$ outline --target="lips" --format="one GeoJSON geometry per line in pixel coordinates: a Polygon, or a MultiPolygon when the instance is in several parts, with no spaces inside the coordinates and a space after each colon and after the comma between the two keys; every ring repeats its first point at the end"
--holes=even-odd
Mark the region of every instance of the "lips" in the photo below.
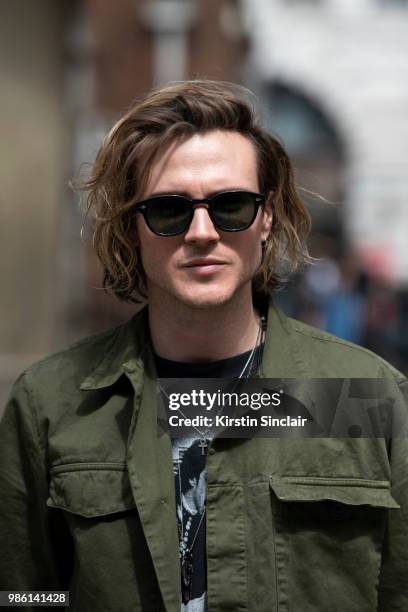
{"type": "Polygon", "coordinates": [[[200,259],[196,259],[184,264],[184,267],[198,267],[217,266],[221,266],[226,264],[226,262],[218,259],[212,258],[202,258],[200,259]]]}
{"type": "Polygon", "coordinates": [[[210,278],[217,274],[224,269],[228,262],[215,258],[211,257],[207,257],[205,258],[199,258],[189,261],[183,266],[186,271],[191,275],[196,278],[202,278],[200,279],[210,278]]]}

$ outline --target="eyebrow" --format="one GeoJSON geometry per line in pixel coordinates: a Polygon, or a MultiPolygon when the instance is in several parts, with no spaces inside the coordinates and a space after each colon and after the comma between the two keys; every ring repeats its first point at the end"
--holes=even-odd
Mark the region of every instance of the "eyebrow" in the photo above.
{"type": "MultiPolygon", "coordinates": [[[[174,191],[169,190],[165,191],[155,192],[143,199],[149,199],[154,197],[158,197],[168,195],[176,195],[184,197],[190,200],[199,199],[201,198],[194,198],[189,191],[174,190],[174,191]]],[[[253,190],[246,187],[231,186],[233,187],[230,187],[219,189],[206,193],[203,199],[210,198],[221,193],[233,191],[251,191],[253,190]]]]}

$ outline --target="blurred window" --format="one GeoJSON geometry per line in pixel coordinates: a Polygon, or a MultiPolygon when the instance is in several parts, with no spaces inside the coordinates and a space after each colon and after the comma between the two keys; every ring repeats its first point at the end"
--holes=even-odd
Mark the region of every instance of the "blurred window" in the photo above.
{"type": "Polygon", "coordinates": [[[312,213],[314,230],[324,233],[330,232],[341,240],[341,207],[328,204],[324,197],[333,203],[340,204],[344,199],[344,189],[343,170],[347,164],[347,147],[336,121],[324,107],[323,102],[317,94],[313,97],[313,92],[306,92],[282,81],[275,80],[264,84],[261,98],[264,102],[264,122],[267,128],[282,140],[294,163],[297,183],[308,191],[302,191],[302,196],[312,213]]]}
{"type": "Polygon", "coordinates": [[[280,81],[276,81],[265,87],[264,99],[267,103],[266,116],[267,127],[272,131],[279,134],[292,155],[310,155],[310,151],[323,150],[334,152],[339,162],[343,161],[343,151],[339,135],[331,119],[323,110],[318,102],[313,100],[302,92],[291,87],[280,81]]]}

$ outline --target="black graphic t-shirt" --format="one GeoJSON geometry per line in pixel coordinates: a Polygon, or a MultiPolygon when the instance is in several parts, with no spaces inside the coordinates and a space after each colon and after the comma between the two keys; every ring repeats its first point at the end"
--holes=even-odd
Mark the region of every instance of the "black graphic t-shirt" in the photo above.
{"type": "MultiPolygon", "coordinates": [[[[191,579],[189,588],[183,587],[183,576],[182,580],[182,601],[181,612],[207,612],[206,531],[205,511],[207,476],[206,459],[206,449],[202,448],[201,438],[197,432],[197,437],[181,438],[172,438],[173,460],[173,467],[175,482],[177,519],[179,538],[180,561],[182,565],[182,571],[188,572],[189,566],[186,554],[191,550],[191,579]]],[[[251,350],[228,359],[207,363],[188,363],[171,361],[155,355],[158,378],[233,378],[239,376],[248,360],[251,350]]],[[[249,375],[254,375],[263,347],[259,346],[252,362],[254,364],[249,375]]]]}

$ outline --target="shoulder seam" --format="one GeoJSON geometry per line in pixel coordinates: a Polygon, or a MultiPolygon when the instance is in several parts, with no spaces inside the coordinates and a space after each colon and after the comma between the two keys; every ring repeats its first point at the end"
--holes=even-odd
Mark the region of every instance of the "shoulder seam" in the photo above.
{"type": "Polygon", "coordinates": [[[35,398],[28,379],[29,372],[27,371],[22,374],[23,383],[28,399],[28,405],[31,409],[30,410],[30,418],[34,425],[36,435],[37,445],[45,460],[45,450],[41,443],[41,438],[38,420],[38,413],[35,398]]]}
{"type": "MultiPolygon", "coordinates": [[[[314,337],[312,338],[323,343],[331,343],[340,345],[350,349],[359,353],[363,353],[386,368],[396,378],[394,370],[399,371],[390,364],[382,357],[376,354],[367,348],[337,337],[327,332],[315,333],[313,329],[307,330],[303,330],[294,325],[293,327],[295,332],[304,336],[314,337]]],[[[297,323],[295,319],[295,323],[297,323]]]]}
{"type": "Polygon", "coordinates": [[[93,342],[107,342],[118,333],[120,329],[124,327],[125,323],[124,323],[113,328],[100,332],[79,340],[73,343],[67,347],[50,354],[40,359],[23,370],[22,375],[30,372],[38,366],[42,365],[55,358],[61,356],[61,357],[72,351],[92,343],[93,342]]]}

